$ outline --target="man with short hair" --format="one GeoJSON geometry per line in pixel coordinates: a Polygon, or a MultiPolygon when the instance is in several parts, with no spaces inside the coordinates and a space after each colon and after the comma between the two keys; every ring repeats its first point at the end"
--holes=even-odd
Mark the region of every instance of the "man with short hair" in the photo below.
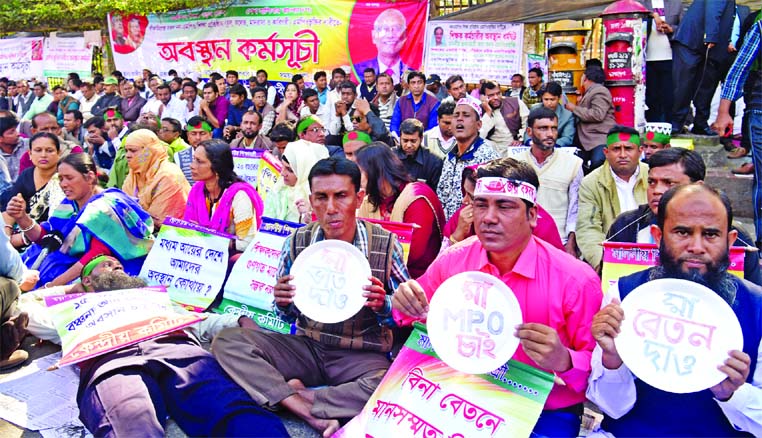
{"type": "Polygon", "coordinates": [[[431,74],[426,81],[426,90],[432,93],[440,102],[448,96],[446,91],[441,82],[441,77],[436,74],[431,74]]]}
{"type": "Polygon", "coordinates": [[[27,80],[21,80],[17,82],[18,93],[15,104],[17,111],[19,117],[23,117],[26,112],[31,106],[33,101],[36,97],[33,91],[29,86],[27,80]]]}
{"type": "Polygon", "coordinates": [[[129,132],[122,114],[115,108],[110,108],[105,111],[103,115],[106,136],[104,144],[99,148],[99,160],[104,169],[108,169],[109,179],[107,186],[121,189],[128,173],[129,169],[125,154],[124,143],[129,132]]]}
{"type": "Polygon", "coordinates": [[[140,114],[142,107],[146,104],[146,100],[142,97],[138,95],[134,84],[128,80],[124,80],[121,85],[122,96],[118,108],[123,117],[126,122],[133,122],[137,120],[140,114]]]}
{"type": "Polygon", "coordinates": [[[41,82],[36,82],[33,87],[34,97],[27,111],[25,111],[22,120],[31,120],[36,115],[47,111],[48,106],[53,102],[53,97],[46,91],[47,85],[41,82]]]}
{"type": "Polygon", "coordinates": [[[188,122],[185,127],[188,143],[191,147],[175,153],[174,157],[174,161],[181,169],[191,187],[195,182],[192,177],[190,167],[193,157],[193,152],[198,145],[203,141],[212,139],[212,125],[201,116],[194,116],[188,122]]]}
{"type": "MultiPolygon", "coordinates": [[[[729,198],[704,184],[685,184],[672,188],[662,195],[658,207],[657,224],[650,227],[659,248],[659,265],[621,278],[616,285],[608,289],[606,304],[594,317],[590,328],[597,344],[593,354],[587,397],[603,411],[604,418],[600,428],[616,436],[762,436],[762,419],[756,407],[762,402],[762,379],[759,372],[760,342],[759,328],[762,324],[762,288],[728,273],[729,249],[737,237],[737,231],[730,229],[733,216],[729,198]],[[688,280],[709,288],[730,306],[741,328],[743,349],[729,351],[725,362],[715,365],[725,379],[703,391],[687,393],[668,392],[654,387],[635,377],[621,358],[615,340],[626,317],[628,321],[638,316],[625,313],[619,303],[636,288],[651,281],[665,278],[688,280]]],[[[673,315],[664,315],[679,324],[673,315]]]]}
{"type": "Polygon", "coordinates": [[[449,95],[449,96],[442,101],[442,103],[449,100],[453,103],[457,103],[461,99],[467,97],[467,92],[465,83],[461,75],[453,75],[448,78],[445,82],[445,86],[449,95]]]}
{"type": "Polygon", "coordinates": [[[377,94],[376,79],[377,79],[376,72],[373,68],[367,67],[363,72],[363,79],[357,87],[357,94],[362,98],[369,101],[373,100],[377,94]]]}
{"type": "MultiPolygon", "coordinates": [[[[17,130],[19,123],[15,117],[9,116],[0,117],[0,159],[3,159],[9,173],[10,183],[15,182],[20,173],[20,162],[23,155],[28,149],[28,140],[24,139],[20,137],[17,130]]],[[[0,174],[0,180],[4,179],[2,174],[0,174]]]]}
{"type": "Polygon", "coordinates": [[[184,126],[192,118],[199,115],[202,98],[198,94],[197,84],[193,81],[189,81],[182,86],[182,90],[184,105],[182,118],[178,119],[184,126]]]}
{"type": "Polygon", "coordinates": [[[237,71],[233,70],[228,70],[225,77],[227,86],[228,88],[232,88],[234,85],[239,84],[239,75],[237,71]]]}
{"type": "Polygon", "coordinates": [[[552,81],[547,83],[541,91],[542,102],[535,105],[532,109],[542,106],[555,112],[558,119],[558,137],[556,141],[556,146],[561,147],[569,147],[574,145],[576,131],[575,124],[575,118],[573,114],[562,105],[559,104],[563,94],[563,90],[560,84],[552,81]]]}
{"type": "Polygon", "coordinates": [[[379,108],[379,116],[386,126],[387,130],[390,128],[391,120],[398,98],[395,92],[393,82],[391,77],[385,73],[380,73],[376,79],[376,85],[377,91],[376,96],[372,99],[371,103],[379,108]]]}
{"type": "Polygon", "coordinates": [[[408,82],[410,93],[401,97],[396,103],[390,124],[389,130],[398,136],[400,135],[400,125],[402,121],[410,118],[414,118],[421,121],[426,130],[433,128],[437,125],[436,112],[440,102],[432,95],[425,93],[425,83],[426,79],[424,74],[420,72],[414,71],[408,75],[408,82]]]}
{"type": "Polygon", "coordinates": [[[314,89],[317,93],[319,99],[320,105],[328,106],[328,96],[329,92],[327,82],[327,75],[325,71],[317,71],[313,76],[314,85],[314,89]]]}
{"type": "Polygon", "coordinates": [[[65,139],[73,142],[84,147],[87,131],[82,127],[83,121],[83,114],[78,110],[70,110],[65,113],[63,117],[64,132],[63,133],[65,139]]]}
{"type": "Polygon", "coordinates": [[[243,113],[240,127],[239,136],[230,142],[230,148],[257,149],[272,150],[272,144],[270,139],[261,134],[260,128],[263,120],[261,114],[254,110],[250,109],[243,113]]]}
{"type": "Polygon", "coordinates": [[[330,120],[331,114],[330,108],[326,105],[321,104],[319,98],[319,93],[314,89],[305,89],[301,96],[304,103],[300,111],[300,118],[310,115],[314,115],[318,117],[322,120],[330,120]]]}
{"type": "Polygon", "coordinates": [[[380,112],[375,106],[366,100],[358,98],[355,102],[355,108],[350,113],[350,118],[352,122],[352,131],[362,131],[367,133],[372,137],[373,141],[378,141],[383,142],[392,147],[396,144],[390,133],[379,116],[380,112]]]}
{"type": "Polygon", "coordinates": [[[272,128],[268,136],[273,145],[272,153],[277,157],[281,157],[289,143],[295,141],[295,135],[294,128],[293,130],[288,122],[282,122],[284,123],[277,124],[272,128]]]}
{"type": "MultiPolygon", "coordinates": [[[[83,127],[86,131],[85,143],[83,146],[92,157],[97,167],[104,170],[108,174],[113,164],[113,155],[109,155],[109,148],[107,144],[104,152],[99,149],[107,142],[108,136],[107,132],[104,128],[105,124],[103,117],[93,117],[84,123],[83,127]],[[102,153],[106,154],[105,163],[100,157],[102,153]]],[[[115,154],[115,148],[113,153],[115,154]]]]}
{"type": "Polygon", "coordinates": [[[557,128],[558,120],[555,112],[540,105],[531,111],[528,118],[527,135],[531,141],[529,150],[516,154],[514,158],[529,164],[538,175],[540,183],[537,196],[538,204],[544,208],[553,218],[566,249],[568,253],[576,257],[576,228],[578,212],[578,196],[579,188],[584,176],[582,168],[582,161],[579,157],[562,153],[556,151],[557,128]]]}
{"type": "Polygon", "coordinates": [[[268,81],[268,74],[266,70],[262,69],[256,71],[256,86],[264,88],[266,91],[266,103],[272,106],[275,105],[277,92],[276,92],[275,88],[270,85],[268,81]]]}
{"type": "Polygon", "coordinates": [[[576,240],[584,260],[596,269],[600,267],[603,253],[601,245],[611,225],[620,213],[634,209],[646,201],[648,165],[640,161],[640,134],[633,128],[617,125],[609,131],[604,152],[606,160],[603,165],[589,174],[583,179],[579,192],[579,205],[576,232],[576,240]]]}
{"type": "Polygon", "coordinates": [[[262,117],[262,121],[260,131],[263,135],[268,135],[274,124],[276,113],[272,105],[267,102],[267,89],[260,87],[255,87],[252,91],[252,101],[255,111],[259,113],[262,117]]]}
{"type": "Polygon", "coordinates": [[[254,330],[226,329],[215,338],[212,348],[221,366],[258,404],[273,407],[280,405],[307,422],[325,437],[331,436],[339,427],[338,419],[352,418],[359,413],[383,377],[389,365],[387,354],[393,346],[392,294],[399,284],[410,279],[402,257],[402,248],[396,237],[379,226],[357,219],[356,212],[363,200],[364,193],[360,186],[361,175],[357,165],[345,159],[326,158],[318,161],[309,173],[310,202],[317,221],[299,229],[285,241],[280,259],[274,295],[276,312],[287,321],[296,321],[297,331],[295,336],[254,330]],[[370,285],[364,286],[362,292],[367,301],[362,310],[346,321],[331,324],[314,321],[300,312],[293,299],[300,292],[292,283],[291,269],[294,261],[303,250],[319,241],[336,239],[353,245],[368,258],[372,274],[370,285]]]}
{"type": "Polygon", "coordinates": [[[105,78],[100,74],[95,74],[93,78],[93,83],[94,89],[96,93],[99,97],[102,97],[105,93],[105,78]]]}
{"type": "Polygon", "coordinates": [[[223,136],[226,141],[230,142],[240,130],[243,116],[248,110],[252,106],[252,102],[248,99],[245,87],[237,82],[229,87],[229,104],[226,124],[223,130],[223,136]]]}
{"type": "Polygon", "coordinates": [[[541,91],[543,87],[543,73],[542,69],[536,67],[529,70],[527,78],[528,77],[529,86],[524,91],[521,97],[521,99],[527,107],[531,107],[536,104],[541,102],[541,91]]]}
{"type": "Polygon", "coordinates": [[[161,125],[158,131],[158,137],[168,145],[167,149],[168,149],[169,160],[173,163],[175,154],[190,147],[183,139],[181,135],[182,131],[182,125],[178,120],[171,118],[166,118],[166,117],[161,120],[161,125]]]}
{"type": "Polygon", "coordinates": [[[515,97],[521,99],[523,94],[526,89],[524,76],[519,73],[517,73],[512,76],[511,81],[511,88],[505,93],[510,97],[515,97]]]}
{"type": "MultiPolygon", "coordinates": [[[[227,100],[229,96],[229,88],[227,83],[225,79],[221,74],[215,72],[210,74],[210,77],[208,83],[214,84],[217,88],[217,92],[219,96],[224,98],[227,100]]],[[[202,89],[203,92],[203,86],[202,89]]]]}
{"type": "Polygon", "coordinates": [[[300,74],[293,74],[291,82],[296,85],[299,92],[301,96],[301,94],[305,88],[305,84],[304,77],[300,74]]]}
{"type": "Polygon", "coordinates": [[[487,80],[482,83],[480,90],[482,106],[485,113],[482,119],[482,127],[480,131],[480,136],[493,146],[500,156],[506,156],[509,146],[521,146],[529,110],[519,98],[503,97],[499,84],[495,81],[487,80]]]}
{"type": "MultiPolygon", "coordinates": [[[[344,133],[353,129],[351,119],[349,114],[351,109],[353,109],[356,97],[356,89],[354,84],[348,80],[336,87],[340,94],[339,99],[334,101],[334,106],[332,110],[331,118],[324,123],[328,123],[328,132],[334,137],[340,138],[344,133]]],[[[336,141],[330,141],[331,145],[336,141]]]]}
{"type": "Polygon", "coordinates": [[[400,145],[393,149],[404,165],[410,175],[415,180],[423,182],[430,186],[434,192],[436,191],[442,170],[443,161],[428,150],[422,146],[424,128],[421,122],[416,119],[406,119],[400,126],[400,145]]]}
{"type": "Polygon", "coordinates": [[[346,73],[341,67],[337,67],[332,70],[332,79],[328,85],[330,89],[328,96],[328,102],[333,103],[340,101],[341,99],[339,87],[346,81],[346,73]]]}
{"type": "Polygon", "coordinates": [[[455,145],[451,151],[445,157],[440,178],[436,192],[442,203],[446,218],[449,219],[462,203],[461,180],[463,169],[466,167],[487,162],[500,157],[491,146],[485,143],[479,134],[482,112],[481,106],[473,99],[463,98],[458,101],[453,114],[453,122],[455,145]]]}
{"type": "MultiPolygon", "coordinates": [[[[210,81],[203,86],[203,99],[199,107],[199,115],[205,118],[214,129],[213,136],[219,138],[222,134],[222,129],[225,125],[230,103],[218,90],[218,86],[210,81]]],[[[223,83],[225,78],[221,78],[223,83]]]]}
{"type": "Polygon", "coordinates": [[[93,84],[86,82],[84,82],[80,90],[83,96],[79,99],[80,105],[79,110],[82,112],[84,121],[86,121],[93,117],[92,110],[100,97],[96,94],[93,84]]]}
{"type": "Polygon", "coordinates": [[[436,156],[442,159],[450,152],[455,145],[455,138],[453,134],[453,113],[456,106],[454,102],[445,99],[440,104],[437,110],[437,126],[434,127],[424,132],[423,146],[436,156]]]}
{"type": "MultiPolygon", "coordinates": [[[[517,326],[513,334],[521,343],[512,359],[556,375],[557,379],[550,393],[532,435],[574,437],[579,432],[591,355],[595,343],[589,329],[594,314],[600,306],[602,296],[599,278],[587,265],[531,234],[538,222],[538,209],[535,198],[538,178],[530,166],[510,158],[503,158],[478,166],[473,205],[475,235],[446,249],[418,279],[402,283],[393,296],[394,320],[401,326],[426,319],[431,299],[446,279],[463,272],[480,271],[498,278],[512,290],[521,308],[523,323],[517,326]]],[[[459,103],[456,113],[457,119],[462,107],[459,103]]]]}
{"type": "Polygon", "coordinates": [[[646,124],[642,138],[643,161],[648,162],[651,156],[656,152],[670,147],[671,135],[671,123],[655,122],[653,123],[646,123],[646,124]]]}
{"type": "Polygon", "coordinates": [[[371,35],[373,43],[377,50],[377,57],[358,63],[354,67],[355,72],[364,72],[369,68],[374,72],[387,73],[395,82],[399,82],[402,74],[411,69],[402,60],[400,53],[407,39],[407,20],[400,10],[393,8],[387,8],[382,11],[375,20],[371,35]]]}

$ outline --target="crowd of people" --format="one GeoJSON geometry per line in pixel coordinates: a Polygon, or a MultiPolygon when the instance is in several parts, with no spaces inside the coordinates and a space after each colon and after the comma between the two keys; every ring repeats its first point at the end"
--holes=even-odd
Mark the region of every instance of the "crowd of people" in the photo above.
{"type": "MultiPolygon", "coordinates": [[[[728,274],[729,247],[759,244],[760,228],[752,238],[734,225],[732,205],[725,195],[703,184],[707,167],[697,152],[670,147],[671,133],[683,131],[687,102],[653,104],[644,133],[615,123],[613,103],[600,62],[591,59],[585,68],[580,99],[570,103],[560,83],[544,81],[542,70],[534,68],[504,85],[488,78],[470,88],[459,74],[446,78],[408,70],[397,80],[388,74],[365,67],[358,85],[341,69],[294,77],[280,96],[263,69],[247,80],[234,71],[212,74],[204,84],[175,74],[165,79],[145,69],[141,78],[125,78],[117,71],[85,83],[74,73],[50,95],[44,82],[0,78],[0,204],[5,229],[0,238],[0,367],[18,366],[29,357],[19,346],[27,331],[44,339],[57,339],[46,312],[25,296],[142,287],[137,275],[165,218],[178,218],[235,236],[228,246],[233,263],[252,241],[264,216],[306,224],[286,240],[275,280],[275,308],[279,318],[296,325],[296,336],[262,331],[249,317],[214,316],[190,331],[177,332],[105,355],[83,364],[78,402],[83,423],[98,437],[162,433],[168,414],[190,435],[287,436],[281,422],[269,410],[282,406],[327,436],[359,413],[383,377],[410,324],[426,321],[429,300],[445,280],[462,271],[483,271],[503,280],[517,296],[525,322],[515,329],[521,344],[513,359],[555,374],[557,379],[534,431],[539,436],[578,436],[584,401],[593,401],[605,413],[602,429],[617,436],[665,435],[762,436],[762,377],[756,366],[761,349],[762,281],[758,251],[745,251],[744,280],[728,274]],[[638,380],[622,361],[614,341],[625,316],[618,301],[640,284],[659,278],[687,279],[708,286],[729,303],[741,322],[745,349],[731,352],[720,370],[727,378],[704,392],[689,394],[670,394],[638,380]],[[326,324],[309,319],[294,305],[293,262],[306,247],[329,238],[354,244],[368,259],[372,274],[364,309],[343,323],[326,324]],[[600,281],[604,241],[658,244],[661,257],[657,267],[620,279],[617,290],[605,291],[600,281]],[[236,175],[232,149],[265,149],[281,162],[282,172],[264,203],[256,189],[236,175]],[[406,260],[398,237],[366,218],[416,224],[406,260]],[[197,338],[212,340],[213,355],[201,349],[197,338]]],[[[716,126],[725,130],[730,102],[738,99],[743,83],[752,132],[757,131],[759,86],[759,13],[743,39],[732,41],[741,53],[730,69],[716,126]]],[[[693,2],[680,26],[656,12],[653,30],[674,41],[682,63],[687,58],[689,17],[705,2],[693,2]]],[[[697,94],[693,130],[706,135],[710,129],[697,94]]],[[[681,77],[676,96],[688,82],[681,77]]]]}

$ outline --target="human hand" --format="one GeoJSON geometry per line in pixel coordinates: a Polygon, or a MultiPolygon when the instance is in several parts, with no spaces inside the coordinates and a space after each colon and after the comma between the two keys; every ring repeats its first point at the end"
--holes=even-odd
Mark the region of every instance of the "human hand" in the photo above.
{"type": "Polygon", "coordinates": [[[356,112],[358,110],[360,114],[364,116],[368,114],[371,110],[370,103],[366,100],[362,98],[357,98],[354,103],[356,112]]]}
{"type": "Polygon", "coordinates": [[[473,223],[473,206],[469,204],[464,206],[459,215],[458,222],[455,230],[450,237],[459,242],[465,239],[469,236],[471,227],[473,223]]]}
{"type": "Polygon", "coordinates": [[[718,369],[728,377],[718,384],[710,388],[716,399],[720,401],[726,401],[730,399],[735,391],[739,389],[746,381],[750,371],[750,357],[744,352],[737,350],[733,350],[729,352],[729,358],[725,361],[723,365],[718,366],[718,369]]]}
{"type": "Polygon", "coordinates": [[[570,233],[569,233],[568,237],[567,242],[565,245],[565,251],[569,254],[576,258],[577,256],[576,234],[574,232],[570,233]]]}
{"type": "Polygon", "coordinates": [[[564,108],[570,111],[574,111],[574,110],[576,107],[576,105],[570,102],[566,102],[568,103],[564,104],[564,108]]]}
{"type": "Polygon", "coordinates": [[[19,289],[23,292],[31,291],[35,286],[39,280],[39,270],[27,270],[23,275],[22,280],[19,285],[19,289]]]}
{"type": "Polygon", "coordinates": [[[111,140],[115,139],[118,135],[120,133],[116,130],[115,126],[112,126],[108,129],[107,134],[108,138],[111,140]]]}
{"type": "Polygon", "coordinates": [[[347,112],[347,105],[343,101],[339,101],[335,103],[335,107],[336,115],[340,117],[343,117],[347,112]]]}
{"type": "Polygon", "coordinates": [[[372,283],[369,285],[363,286],[363,296],[368,299],[364,305],[377,313],[384,309],[386,292],[383,283],[377,278],[372,276],[368,278],[372,283]]]}
{"type": "Polygon", "coordinates": [[[715,43],[709,42],[707,43],[705,43],[707,48],[709,49],[713,49],[711,48],[715,47],[715,43]]]}
{"type": "Polygon", "coordinates": [[[594,338],[603,351],[603,365],[609,369],[616,369],[621,366],[622,360],[617,351],[614,339],[620,332],[621,328],[621,324],[624,319],[624,313],[618,300],[615,300],[603,308],[594,317],[591,326],[591,331],[594,338]]]}
{"type": "Polygon", "coordinates": [[[727,49],[728,53],[733,53],[737,51],[737,50],[733,44],[729,44],[729,45],[727,49]]]}
{"type": "Polygon", "coordinates": [[[717,118],[712,125],[712,129],[716,132],[721,136],[727,136],[728,134],[733,132],[734,123],[733,119],[728,112],[724,111],[719,111],[717,118]]]}
{"type": "MultiPolygon", "coordinates": [[[[9,201],[6,208],[6,213],[14,219],[15,219],[18,224],[20,219],[27,215],[26,212],[26,202],[19,192],[18,194],[12,197],[9,201]]],[[[18,225],[21,226],[21,224],[18,225]]]]}
{"type": "Polygon", "coordinates": [[[295,206],[297,207],[297,211],[301,214],[300,215],[308,213],[310,210],[310,205],[303,199],[301,198],[295,201],[295,206]]]}
{"type": "Polygon", "coordinates": [[[415,280],[411,279],[399,285],[392,297],[392,307],[397,310],[409,316],[416,318],[425,319],[429,310],[428,301],[425,293],[419,283],[415,280]]]}
{"type": "Polygon", "coordinates": [[[280,307],[287,307],[293,303],[293,298],[295,294],[295,286],[290,284],[290,281],[294,279],[293,275],[286,275],[279,278],[274,288],[274,292],[275,304],[280,307]]]}
{"type": "Polygon", "coordinates": [[[88,134],[87,139],[88,143],[89,143],[93,146],[101,146],[104,142],[105,144],[105,140],[101,134],[88,134]]]}
{"type": "Polygon", "coordinates": [[[537,323],[525,323],[517,326],[514,335],[519,338],[524,351],[536,364],[542,368],[551,370],[555,372],[565,372],[572,368],[571,356],[566,346],[562,344],[556,330],[548,326],[537,323]]]}

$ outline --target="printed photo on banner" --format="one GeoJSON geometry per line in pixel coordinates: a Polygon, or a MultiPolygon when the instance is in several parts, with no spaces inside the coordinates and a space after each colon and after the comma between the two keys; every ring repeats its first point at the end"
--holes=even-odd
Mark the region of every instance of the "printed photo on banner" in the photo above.
{"type": "Polygon", "coordinates": [[[349,34],[353,36],[348,40],[349,54],[353,64],[356,78],[362,79],[364,70],[370,68],[377,73],[388,73],[395,83],[399,83],[400,75],[407,71],[420,69],[422,58],[421,48],[424,41],[428,2],[395,2],[394,7],[378,2],[357,1],[352,11],[349,26],[349,34]]]}
{"type": "Polygon", "coordinates": [[[146,35],[148,21],[147,17],[133,14],[125,16],[121,15],[111,15],[109,20],[110,32],[114,51],[121,54],[128,54],[133,52],[142,45],[146,35]]]}

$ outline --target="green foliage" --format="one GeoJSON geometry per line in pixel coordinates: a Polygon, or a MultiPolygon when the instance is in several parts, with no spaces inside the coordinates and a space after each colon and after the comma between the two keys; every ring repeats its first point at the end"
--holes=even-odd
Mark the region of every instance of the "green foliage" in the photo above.
{"type": "Polygon", "coordinates": [[[203,7],[218,4],[220,0],[61,0],[0,0],[0,35],[16,32],[40,32],[92,30],[105,28],[107,12],[117,12],[125,14],[135,13],[143,15],[190,8],[203,7]]]}

